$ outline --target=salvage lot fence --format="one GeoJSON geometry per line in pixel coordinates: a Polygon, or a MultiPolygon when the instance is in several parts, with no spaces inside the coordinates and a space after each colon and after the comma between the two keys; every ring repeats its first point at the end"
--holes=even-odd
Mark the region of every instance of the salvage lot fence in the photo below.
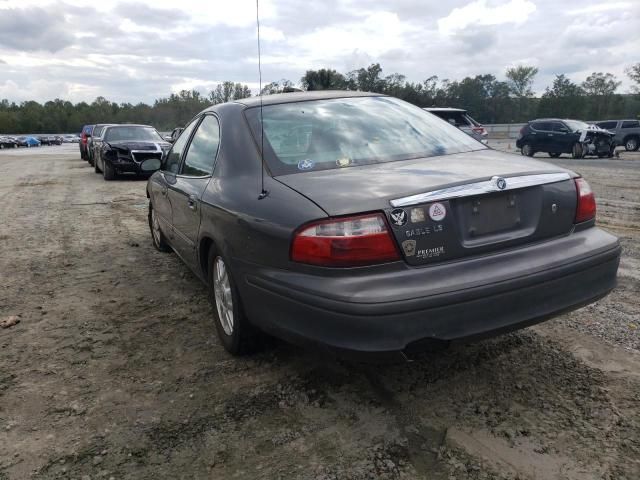
{"type": "Polygon", "coordinates": [[[489,138],[500,139],[516,139],[518,135],[521,128],[527,124],[523,123],[513,123],[509,124],[482,124],[487,129],[489,138]]]}

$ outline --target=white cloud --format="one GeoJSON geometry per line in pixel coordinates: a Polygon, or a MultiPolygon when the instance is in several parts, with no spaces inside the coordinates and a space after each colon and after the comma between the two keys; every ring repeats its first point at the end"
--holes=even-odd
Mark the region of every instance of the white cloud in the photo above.
{"type": "Polygon", "coordinates": [[[524,23],[532,13],[536,11],[536,5],[532,2],[528,0],[511,0],[496,6],[488,6],[486,0],[476,0],[463,7],[453,9],[448,16],[438,20],[438,26],[441,33],[446,34],[450,34],[462,30],[472,25],[480,25],[484,26],[495,25],[499,25],[509,23],[524,23]]]}
{"type": "Polygon", "coordinates": [[[407,47],[405,35],[418,28],[401,21],[396,13],[385,11],[380,11],[365,16],[359,21],[355,23],[324,27],[303,35],[292,41],[292,45],[304,52],[312,58],[319,60],[330,61],[348,52],[364,48],[371,56],[377,56],[394,49],[407,47]]]}
{"type": "MultiPolygon", "coordinates": [[[[446,2],[420,2],[416,0],[325,0],[302,4],[297,0],[260,0],[263,73],[263,84],[286,78],[296,83],[307,69],[333,68],[344,73],[379,61],[385,75],[395,72],[405,74],[409,81],[420,82],[432,75],[453,80],[488,73],[502,80],[507,67],[520,64],[535,65],[540,69],[533,88],[540,93],[551,83],[555,74],[565,73],[578,83],[593,71],[609,71],[623,81],[622,92],[630,85],[623,69],[637,59],[637,34],[640,29],[640,0],[450,0],[446,2]]],[[[257,89],[257,53],[255,21],[255,0],[179,0],[105,0],[88,5],[85,0],[0,0],[0,61],[4,61],[0,83],[0,99],[46,101],[55,97],[90,101],[99,95],[118,102],[148,102],[184,88],[208,89],[223,80],[246,83],[257,89]],[[33,23],[15,21],[36,9],[49,15],[39,16],[33,23]]]]}

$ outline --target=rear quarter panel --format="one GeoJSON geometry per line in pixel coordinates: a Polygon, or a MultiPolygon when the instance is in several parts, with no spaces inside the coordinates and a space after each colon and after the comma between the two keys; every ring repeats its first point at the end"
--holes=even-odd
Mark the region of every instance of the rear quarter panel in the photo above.
{"type": "MultiPolygon", "coordinates": [[[[288,256],[293,231],[301,225],[312,220],[327,217],[326,213],[314,203],[266,174],[264,178],[265,188],[269,193],[265,198],[259,199],[261,188],[261,158],[242,112],[245,107],[238,104],[227,104],[214,108],[220,117],[221,133],[221,144],[213,176],[201,198],[201,223],[199,236],[201,246],[206,238],[212,239],[216,247],[240,269],[241,265],[252,264],[283,268],[292,266],[288,256]]],[[[205,252],[199,252],[200,262],[206,261],[205,252]]]]}

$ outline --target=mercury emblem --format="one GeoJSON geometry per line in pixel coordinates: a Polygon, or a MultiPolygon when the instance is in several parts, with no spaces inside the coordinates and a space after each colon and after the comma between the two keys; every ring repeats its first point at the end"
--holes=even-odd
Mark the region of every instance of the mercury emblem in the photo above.
{"type": "Polygon", "coordinates": [[[503,178],[501,177],[495,176],[492,178],[492,182],[497,189],[502,190],[506,189],[507,185],[507,181],[503,178]]]}

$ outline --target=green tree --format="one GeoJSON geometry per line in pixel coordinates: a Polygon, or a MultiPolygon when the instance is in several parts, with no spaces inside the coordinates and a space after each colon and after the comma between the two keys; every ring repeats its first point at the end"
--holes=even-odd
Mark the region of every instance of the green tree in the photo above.
{"type": "Polygon", "coordinates": [[[625,70],[626,75],[636,84],[631,87],[633,92],[640,94],[640,62],[632,65],[625,70]]]}
{"type": "Polygon", "coordinates": [[[380,93],[384,93],[386,83],[381,77],[382,69],[379,63],[369,65],[366,69],[362,68],[350,72],[346,75],[348,80],[347,85],[350,90],[356,90],[380,93]]]}
{"type": "Polygon", "coordinates": [[[517,99],[517,103],[518,107],[517,112],[519,121],[526,121],[530,115],[528,106],[532,103],[526,100],[534,96],[532,88],[534,79],[538,72],[538,68],[531,66],[523,66],[519,66],[507,69],[505,74],[510,91],[517,99]]]}
{"type": "Polygon", "coordinates": [[[209,99],[213,105],[249,97],[251,96],[251,92],[248,86],[240,83],[235,83],[230,81],[226,81],[218,85],[209,93],[209,99]]]}
{"type": "Polygon", "coordinates": [[[305,74],[301,79],[302,88],[309,91],[316,90],[346,90],[347,84],[345,76],[332,69],[321,69],[319,70],[307,70],[305,74]]]}
{"type": "Polygon", "coordinates": [[[581,118],[585,115],[584,106],[584,99],[585,93],[584,89],[567,78],[564,74],[557,75],[551,87],[547,87],[541,98],[538,109],[538,116],[547,117],[581,118]]]}
{"type": "Polygon", "coordinates": [[[263,87],[261,91],[261,95],[268,95],[275,94],[284,93],[288,91],[293,91],[293,83],[289,80],[285,79],[281,79],[281,80],[269,83],[263,87]]]}
{"type": "Polygon", "coordinates": [[[615,105],[621,101],[616,97],[615,92],[621,83],[612,73],[592,72],[581,85],[587,97],[591,97],[587,114],[590,120],[598,120],[610,115],[612,111],[616,110],[615,105]]]}

